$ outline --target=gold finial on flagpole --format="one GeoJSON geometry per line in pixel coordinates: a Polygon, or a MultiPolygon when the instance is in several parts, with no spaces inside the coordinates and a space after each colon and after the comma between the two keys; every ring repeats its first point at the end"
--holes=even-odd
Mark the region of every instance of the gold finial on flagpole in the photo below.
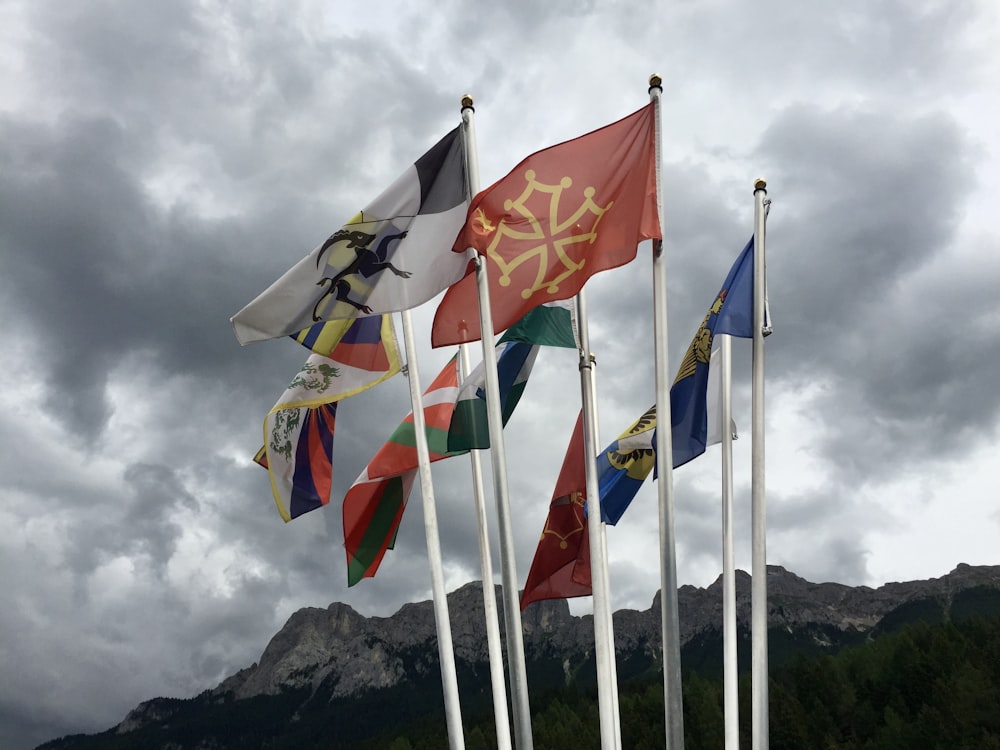
{"type": "Polygon", "coordinates": [[[649,76],[649,89],[650,93],[654,88],[662,89],[662,78],[657,74],[655,73],[649,76]]]}
{"type": "Polygon", "coordinates": [[[754,182],[754,192],[759,191],[757,190],[762,190],[766,191],[766,181],[762,178],[757,178],[754,182]]]}
{"type": "Polygon", "coordinates": [[[461,99],[462,110],[468,109],[472,109],[474,112],[474,103],[473,98],[471,94],[465,94],[461,99]]]}

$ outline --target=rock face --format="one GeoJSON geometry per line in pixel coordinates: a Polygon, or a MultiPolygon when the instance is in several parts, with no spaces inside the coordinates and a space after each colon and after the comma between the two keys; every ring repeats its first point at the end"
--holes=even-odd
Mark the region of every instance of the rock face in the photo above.
{"type": "MultiPolygon", "coordinates": [[[[212,697],[240,700],[295,689],[320,690],[335,700],[398,686],[437,669],[438,654],[432,602],[408,603],[390,617],[364,617],[346,604],[334,603],[326,609],[306,608],[294,613],[265,649],[258,663],[229,677],[209,693],[212,697]]],[[[978,587],[1000,590],[1000,566],[974,567],[962,564],[946,576],[931,580],[887,584],[876,589],[829,583],[811,583],[775,565],[768,568],[768,626],[793,631],[817,626],[862,634],[875,628],[887,614],[908,603],[932,599],[947,606],[957,593],[978,587]]],[[[526,659],[531,670],[533,664],[560,665],[566,681],[592,657],[593,625],[591,616],[573,617],[565,600],[535,602],[522,615],[526,659]]],[[[479,674],[489,674],[481,583],[469,583],[448,596],[457,664],[479,674]]],[[[660,604],[658,593],[647,611],[625,610],[613,614],[618,664],[632,663],[637,671],[657,667],[660,645],[660,604]]],[[[704,589],[685,585],[677,591],[682,645],[720,632],[722,617],[722,577],[704,589]]],[[[126,732],[162,719],[171,707],[159,699],[139,705],[116,730],[126,732]]],[[[737,616],[741,627],[748,628],[750,616],[750,575],[737,571],[737,616]]]]}
{"type": "Polygon", "coordinates": [[[365,688],[381,688],[397,684],[404,676],[400,666],[391,659],[377,633],[383,629],[345,604],[334,603],[326,609],[306,608],[295,612],[266,648],[258,664],[239,672],[221,683],[214,692],[222,694],[231,692],[239,699],[260,695],[274,695],[287,688],[316,687],[334,673],[338,694],[347,695],[365,688]]]}

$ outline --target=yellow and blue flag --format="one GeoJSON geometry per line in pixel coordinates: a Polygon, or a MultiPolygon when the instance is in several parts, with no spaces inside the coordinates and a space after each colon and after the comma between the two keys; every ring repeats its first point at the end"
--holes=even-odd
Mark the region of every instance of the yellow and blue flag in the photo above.
{"type": "Polygon", "coordinates": [[[677,468],[703,453],[706,449],[708,428],[707,407],[707,395],[712,342],[715,334],[725,334],[742,338],[752,338],[753,308],[753,238],[750,239],[731,268],[721,289],[696,333],[680,366],[670,393],[673,467],[677,468]]]}
{"type": "MultiPolygon", "coordinates": [[[[682,361],[670,393],[672,449],[672,466],[677,468],[705,452],[709,440],[708,397],[709,375],[713,339],[716,334],[726,334],[736,337],[751,338],[753,319],[753,241],[752,237],[732,266],[721,289],[696,333],[682,361]]],[[[655,451],[656,411],[654,406],[597,457],[602,516],[606,523],[616,524],[655,465],[655,451]]]]}
{"type": "Polygon", "coordinates": [[[597,467],[602,519],[607,523],[616,524],[655,465],[655,450],[656,408],[654,404],[597,457],[597,467]]]}

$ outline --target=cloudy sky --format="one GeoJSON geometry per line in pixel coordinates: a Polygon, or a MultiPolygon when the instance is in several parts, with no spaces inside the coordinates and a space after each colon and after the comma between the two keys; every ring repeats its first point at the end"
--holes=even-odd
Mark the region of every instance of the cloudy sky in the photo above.
{"type": "MultiPolygon", "coordinates": [[[[275,511],[265,472],[252,464],[264,416],[306,354],[288,340],[239,347],[229,317],[372,198],[458,121],[461,94],[474,94],[482,184],[493,183],[528,153],[604,125],[645,105],[649,73],[663,74],[665,224],[672,371],[752,227],[752,180],[763,175],[769,185],[768,282],[775,332],[767,344],[768,559],[812,580],[871,585],[944,575],[958,563],[997,564],[1000,335],[1000,236],[994,219],[1000,185],[999,12],[994,3],[917,0],[826,4],[578,2],[484,4],[445,0],[429,16],[399,2],[379,2],[377,16],[340,2],[227,3],[208,0],[155,3],[4,0],[0,5],[0,357],[0,494],[0,747],[18,750],[65,733],[105,730],[141,701],[157,696],[189,697],[254,661],[293,610],[343,600],[365,614],[385,614],[430,594],[420,502],[409,504],[397,546],[376,578],[347,590],[338,499],[409,408],[402,376],[343,404],[338,415],[333,503],[286,526],[275,511]]],[[[644,244],[635,263],[597,277],[588,285],[593,349],[597,356],[602,446],[653,402],[650,249],[644,244]]],[[[507,439],[519,582],[524,581],[579,403],[574,352],[543,351],[507,439]]],[[[717,448],[676,473],[679,582],[707,586],[721,571],[717,448]]],[[[647,485],[609,539],[613,605],[647,609],[658,586],[655,487],[647,485]]],[[[467,459],[454,459],[433,470],[448,590],[479,577],[467,459]]],[[[749,569],[749,344],[735,342],[736,417],[745,436],[736,446],[738,566],[749,569]]],[[[414,312],[425,385],[453,352],[428,347],[433,303],[414,312]]]]}

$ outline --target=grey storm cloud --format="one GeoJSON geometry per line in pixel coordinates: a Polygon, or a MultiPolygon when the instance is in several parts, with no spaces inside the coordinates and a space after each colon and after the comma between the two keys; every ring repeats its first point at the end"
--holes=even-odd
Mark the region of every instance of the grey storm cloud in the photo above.
{"type": "MultiPolygon", "coordinates": [[[[256,660],[269,639],[298,608],[344,601],[364,613],[386,615],[430,594],[421,498],[411,496],[395,546],[376,577],[347,589],[339,499],[410,408],[405,377],[339,404],[331,505],[285,525],[276,512],[265,472],[252,463],[266,414],[307,354],[290,340],[239,347],[228,319],[378,193],[459,120],[459,97],[474,94],[481,186],[492,184],[529,153],[601,126],[646,104],[648,74],[663,75],[664,236],[669,298],[667,368],[675,369],[752,227],[752,179],[769,181],[768,287],[775,332],[767,342],[769,559],[811,579],[877,585],[889,577],[941,575],[926,558],[897,554],[940,507],[975,529],[1000,528],[990,491],[1000,408],[994,385],[999,361],[993,293],[1000,279],[991,191],[999,184],[993,82],[1000,73],[994,34],[1000,22],[991,3],[890,2],[676,4],[667,9],[645,2],[480,5],[448,0],[432,14],[394,2],[375,24],[367,11],[312,3],[67,3],[7,2],[0,25],[0,342],[5,378],[0,404],[4,592],[0,601],[0,746],[19,750],[62,734],[106,730],[142,699],[191,696],[256,660]],[[954,497],[939,476],[963,480],[973,496],[954,497]]],[[[580,399],[576,352],[544,351],[505,434],[518,580],[526,576],[580,399]]],[[[593,278],[587,285],[603,447],[654,402],[649,242],[631,264],[593,278]]],[[[719,575],[718,449],[675,473],[680,582],[707,585],[719,575]]],[[[608,538],[614,607],[648,608],[658,587],[656,487],[650,481],[608,538]]],[[[467,456],[436,463],[432,469],[447,586],[453,588],[480,576],[467,456]]],[[[735,341],[737,563],[749,566],[749,343],[735,341]]],[[[428,348],[432,305],[413,311],[424,387],[452,353],[428,348]]],[[[969,535],[940,541],[934,561],[996,563],[969,535]]]]}

